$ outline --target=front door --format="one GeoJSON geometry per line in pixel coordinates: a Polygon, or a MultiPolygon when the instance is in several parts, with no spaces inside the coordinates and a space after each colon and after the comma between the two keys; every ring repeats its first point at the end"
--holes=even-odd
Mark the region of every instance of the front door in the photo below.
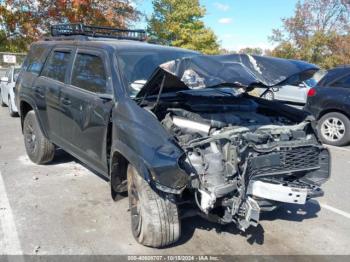
{"type": "Polygon", "coordinates": [[[70,142],[73,147],[75,152],[98,171],[107,175],[108,170],[106,141],[111,111],[114,104],[113,99],[106,99],[106,95],[113,97],[111,78],[107,61],[108,57],[104,52],[96,50],[78,48],[71,71],[70,82],[66,89],[62,91],[61,96],[62,107],[66,107],[70,112],[72,123],[72,131],[73,135],[70,142]],[[64,100],[68,103],[66,106],[64,100]]]}

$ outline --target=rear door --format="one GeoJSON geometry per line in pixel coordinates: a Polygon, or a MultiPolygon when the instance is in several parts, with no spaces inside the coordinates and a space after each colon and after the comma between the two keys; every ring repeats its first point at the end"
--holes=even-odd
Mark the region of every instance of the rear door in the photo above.
{"type": "Polygon", "coordinates": [[[76,53],[70,78],[70,83],[65,90],[62,90],[61,97],[61,105],[69,114],[73,134],[70,138],[70,142],[74,149],[74,153],[80,156],[97,170],[103,174],[107,174],[108,170],[107,165],[107,155],[106,140],[111,111],[114,104],[113,99],[111,74],[109,65],[110,63],[107,53],[99,49],[78,48],[76,53]]]}
{"type": "Polygon", "coordinates": [[[56,47],[51,52],[38,79],[33,86],[36,103],[39,109],[40,118],[43,119],[46,125],[50,139],[57,144],[65,149],[69,149],[70,145],[69,141],[71,136],[70,129],[69,112],[65,111],[61,106],[60,94],[66,85],[68,74],[68,70],[73,59],[74,51],[74,47],[56,47]]]}
{"type": "Polygon", "coordinates": [[[343,106],[344,111],[349,112],[350,112],[349,105],[350,107],[350,73],[347,74],[337,79],[333,82],[330,84],[330,88],[333,90],[334,96],[338,97],[337,98],[337,101],[340,101],[339,106],[343,106]]]}

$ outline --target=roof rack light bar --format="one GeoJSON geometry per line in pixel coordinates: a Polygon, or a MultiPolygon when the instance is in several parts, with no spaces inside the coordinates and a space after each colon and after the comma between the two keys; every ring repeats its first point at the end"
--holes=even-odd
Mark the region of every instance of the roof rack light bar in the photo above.
{"type": "Polygon", "coordinates": [[[146,41],[147,36],[145,30],[138,30],[120,29],[111,27],[95,26],[86,25],[78,23],[79,24],[59,24],[51,26],[51,34],[53,37],[62,36],[68,36],[81,35],[93,37],[100,37],[120,39],[136,40],[141,41],[146,41]]]}

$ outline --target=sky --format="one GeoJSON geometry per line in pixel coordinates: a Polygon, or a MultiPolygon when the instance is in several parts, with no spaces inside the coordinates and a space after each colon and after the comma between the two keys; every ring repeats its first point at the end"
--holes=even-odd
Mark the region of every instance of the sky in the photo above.
{"type": "MultiPolygon", "coordinates": [[[[245,47],[259,47],[263,49],[269,49],[275,45],[269,42],[268,38],[274,28],[280,28],[282,25],[281,18],[293,16],[295,5],[298,0],[200,0],[201,5],[205,7],[207,11],[203,20],[208,28],[209,26],[216,34],[223,48],[237,51],[245,47]]],[[[136,3],[139,10],[149,16],[152,14],[152,0],[138,0],[136,3]]],[[[147,27],[145,21],[140,21],[135,27],[143,28],[147,27]]]]}

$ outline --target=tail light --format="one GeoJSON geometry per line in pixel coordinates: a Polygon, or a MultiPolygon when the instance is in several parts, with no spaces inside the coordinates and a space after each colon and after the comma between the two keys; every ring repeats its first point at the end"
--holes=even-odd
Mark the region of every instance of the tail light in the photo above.
{"type": "Polygon", "coordinates": [[[308,97],[312,97],[316,95],[316,89],[315,88],[311,88],[311,90],[310,88],[307,94],[308,97]]]}

